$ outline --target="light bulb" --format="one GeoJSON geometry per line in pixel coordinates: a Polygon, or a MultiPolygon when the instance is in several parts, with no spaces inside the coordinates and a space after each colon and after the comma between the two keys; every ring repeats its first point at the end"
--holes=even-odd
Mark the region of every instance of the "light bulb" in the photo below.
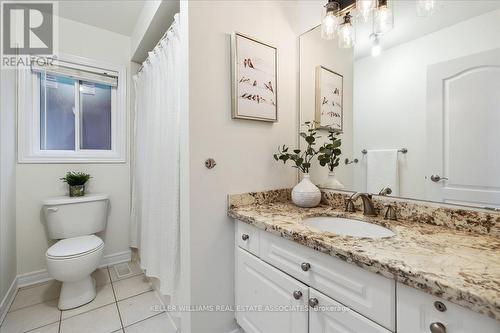
{"type": "Polygon", "coordinates": [[[373,35],[372,40],[372,44],[371,55],[374,57],[376,57],[380,55],[382,49],[379,37],[377,35],[373,35]]]}
{"type": "Polygon", "coordinates": [[[375,9],[376,5],[376,0],[356,0],[356,9],[359,16],[366,22],[367,22],[373,10],[375,9]]]}
{"type": "Polygon", "coordinates": [[[394,20],[392,8],[389,7],[386,1],[385,5],[380,6],[375,10],[373,18],[373,33],[378,35],[383,34],[388,32],[393,29],[394,24],[394,20]]]}
{"type": "Polygon", "coordinates": [[[338,33],[338,39],[339,37],[338,44],[339,48],[350,48],[354,47],[356,38],[355,31],[354,27],[351,22],[351,17],[349,13],[347,13],[344,17],[344,23],[343,23],[339,26],[338,33]]]}
{"type": "Polygon", "coordinates": [[[418,0],[416,1],[417,11],[417,15],[421,17],[424,17],[429,16],[433,14],[437,8],[437,0],[418,0]]]}
{"type": "Polygon", "coordinates": [[[321,31],[321,37],[324,39],[330,40],[335,38],[335,34],[338,26],[339,21],[337,16],[339,8],[339,4],[337,2],[329,1],[325,6],[326,9],[324,17],[322,18],[321,31]]]}

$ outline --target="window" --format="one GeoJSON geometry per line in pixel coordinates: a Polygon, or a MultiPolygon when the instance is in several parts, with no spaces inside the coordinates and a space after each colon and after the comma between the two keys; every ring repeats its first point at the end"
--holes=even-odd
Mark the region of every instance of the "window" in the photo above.
{"type": "Polygon", "coordinates": [[[125,71],[121,68],[84,59],[65,56],[50,64],[34,65],[19,70],[19,163],[72,163],[125,162],[126,137],[125,132],[126,107],[125,92],[125,71]]]}

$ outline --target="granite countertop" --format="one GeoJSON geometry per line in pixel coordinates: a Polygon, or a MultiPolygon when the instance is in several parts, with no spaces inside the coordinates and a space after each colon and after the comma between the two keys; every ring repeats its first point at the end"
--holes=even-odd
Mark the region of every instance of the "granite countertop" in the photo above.
{"type": "Polygon", "coordinates": [[[285,238],[395,280],[407,285],[444,299],[500,321],[500,240],[495,236],[459,230],[443,226],[411,221],[387,221],[382,218],[364,217],[361,212],[348,213],[325,203],[315,208],[299,208],[281,197],[279,201],[238,204],[230,204],[228,211],[229,216],[281,237],[285,238]],[[340,236],[332,233],[317,231],[303,224],[302,219],[314,216],[330,216],[351,218],[384,226],[395,233],[394,237],[374,239],[340,236]]]}

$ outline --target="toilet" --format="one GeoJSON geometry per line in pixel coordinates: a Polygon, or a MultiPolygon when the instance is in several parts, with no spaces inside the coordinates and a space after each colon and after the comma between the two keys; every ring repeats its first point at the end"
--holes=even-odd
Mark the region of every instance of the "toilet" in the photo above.
{"type": "Polygon", "coordinates": [[[46,255],[48,274],[62,283],[58,306],[60,310],[66,310],[78,307],[90,302],[96,297],[95,281],[90,275],[98,266],[102,259],[104,248],[104,241],[94,234],[103,231],[106,225],[109,198],[108,194],[89,194],[82,197],[61,197],[49,198],[43,202],[43,209],[49,237],[58,241],[47,250],[46,255]]]}

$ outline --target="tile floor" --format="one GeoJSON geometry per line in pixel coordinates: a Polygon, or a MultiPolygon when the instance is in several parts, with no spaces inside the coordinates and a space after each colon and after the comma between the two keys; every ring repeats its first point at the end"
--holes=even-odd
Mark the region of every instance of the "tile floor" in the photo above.
{"type": "Polygon", "coordinates": [[[97,288],[97,297],[91,302],[74,310],[60,311],[57,307],[60,285],[58,281],[51,281],[19,289],[10,309],[0,327],[0,333],[109,333],[113,332],[132,333],[175,333],[176,330],[168,313],[164,312],[153,311],[152,307],[162,304],[136,262],[129,263],[131,274],[120,278],[113,266],[99,269],[93,273],[97,288]]]}

